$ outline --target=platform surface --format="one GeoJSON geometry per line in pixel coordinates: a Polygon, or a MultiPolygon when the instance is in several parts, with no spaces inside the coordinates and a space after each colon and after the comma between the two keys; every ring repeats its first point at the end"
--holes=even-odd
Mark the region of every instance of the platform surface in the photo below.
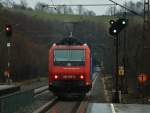
{"type": "Polygon", "coordinates": [[[88,105],[87,112],[85,113],[150,113],[150,105],[142,104],[111,104],[107,103],[109,104],[105,103],[107,104],[97,103],[91,103],[88,105]]]}
{"type": "Polygon", "coordinates": [[[17,87],[14,85],[0,85],[0,91],[5,89],[17,87]]]}
{"type": "Polygon", "coordinates": [[[0,96],[3,96],[7,94],[13,93],[20,90],[20,86],[12,85],[0,85],[0,96]]]}

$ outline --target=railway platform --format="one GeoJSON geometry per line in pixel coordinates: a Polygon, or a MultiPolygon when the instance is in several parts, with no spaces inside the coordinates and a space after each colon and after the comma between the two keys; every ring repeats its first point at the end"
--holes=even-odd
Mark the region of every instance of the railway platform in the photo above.
{"type": "Polygon", "coordinates": [[[85,113],[149,113],[150,111],[149,109],[150,105],[148,104],[121,104],[105,103],[91,103],[88,105],[87,112],[85,113]]]}
{"type": "Polygon", "coordinates": [[[7,94],[13,93],[20,90],[20,86],[18,85],[0,85],[0,96],[3,96],[7,94]]]}

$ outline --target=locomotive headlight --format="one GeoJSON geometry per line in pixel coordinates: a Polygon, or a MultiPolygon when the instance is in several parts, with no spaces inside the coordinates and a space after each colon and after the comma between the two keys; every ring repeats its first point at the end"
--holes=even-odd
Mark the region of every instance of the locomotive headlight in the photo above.
{"type": "Polygon", "coordinates": [[[56,46],[56,43],[54,43],[53,46],[56,46]]]}
{"type": "Polygon", "coordinates": [[[90,83],[88,82],[86,82],[86,85],[90,85],[90,83]]]}
{"type": "Polygon", "coordinates": [[[87,44],[85,43],[82,45],[87,46],[87,44]]]}
{"type": "Polygon", "coordinates": [[[58,79],[58,75],[56,75],[55,74],[54,79],[58,79]]]}
{"type": "Polygon", "coordinates": [[[82,75],[80,75],[80,79],[84,79],[84,76],[82,75]]]}

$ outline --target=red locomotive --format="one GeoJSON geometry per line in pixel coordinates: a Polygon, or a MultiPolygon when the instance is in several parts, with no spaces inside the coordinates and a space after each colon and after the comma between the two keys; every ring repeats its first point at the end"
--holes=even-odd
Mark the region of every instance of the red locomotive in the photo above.
{"type": "Polygon", "coordinates": [[[92,85],[92,57],[90,49],[87,44],[79,43],[74,39],[70,38],[66,38],[68,39],[64,39],[61,43],[55,44],[53,44],[49,51],[49,88],[54,94],[58,96],[75,94],[80,95],[84,95],[91,89],[92,85]]]}

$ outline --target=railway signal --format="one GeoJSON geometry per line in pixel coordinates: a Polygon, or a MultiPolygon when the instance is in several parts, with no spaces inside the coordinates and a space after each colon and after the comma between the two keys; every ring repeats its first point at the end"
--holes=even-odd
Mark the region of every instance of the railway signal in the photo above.
{"type": "Polygon", "coordinates": [[[110,25],[112,25],[116,22],[114,20],[110,20],[110,25]]]}
{"type": "Polygon", "coordinates": [[[109,29],[109,31],[110,35],[115,36],[119,34],[127,25],[128,23],[128,19],[123,18],[119,18],[117,21],[111,20],[110,21],[110,25],[111,25],[109,29]]]}
{"type": "Polygon", "coordinates": [[[109,28],[109,31],[110,35],[115,36],[118,34],[118,30],[117,27],[116,22],[110,25],[112,26],[109,28]]]}
{"type": "Polygon", "coordinates": [[[11,37],[12,35],[12,26],[10,25],[6,25],[5,28],[5,32],[7,37],[11,37]]]}
{"type": "Polygon", "coordinates": [[[142,84],[148,80],[148,76],[144,73],[140,73],[142,74],[139,74],[138,78],[137,76],[139,83],[141,83],[142,84]]]}
{"type": "MultiPolygon", "coordinates": [[[[113,99],[113,100],[115,103],[119,103],[120,102],[119,95],[118,79],[119,73],[118,74],[119,71],[119,67],[118,69],[119,63],[118,57],[119,59],[118,52],[118,42],[119,44],[118,40],[119,42],[118,38],[118,34],[126,27],[128,23],[128,19],[124,18],[119,18],[118,20],[114,21],[115,20],[110,20],[109,24],[110,23],[109,33],[111,33],[109,34],[115,37],[116,45],[116,66],[115,81],[115,90],[114,94],[115,92],[113,99]]],[[[124,75],[124,71],[122,69],[120,75],[124,75]]]]}
{"type": "Polygon", "coordinates": [[[148,75],[144,73],[140,73],[137,77],[137,78],[142,89],[142,93],[141,91],[142,95],[142,99],[143,97],[142,102],[144,103],[145,94],[143,93],[145,93],[144,89],[145,91],[144,86],[144,84],[147,80],[148,82],[148,75]]]}
{"type": "Polygon", "coordinates": [[[128,23],[128,19],[122,18],[121,18],[117,20],[117,23],[120,31],[124,29],[127,25],[128,23]]]}
{"type": "MultiPolygon", "coordinates": [[[[11,69],[11,64],[10,66],[11,62],[10,63],[11,59],[11,53],[10,55],[11,51],[10,52],[11,48],[11,44],[12,30],[12,26],[10,24],[6,24],[5,27],[5,32],[7,40],[7,46],[6,44],[7,48],[8,59],[8,63],[7,68],[9,70],[11,70],[10,67],[11,69]]],[[[10,84],[10,73],[7,71],[5,71],[5,75],[8,75],[6,77],[7,81],[5,81],[9,83],[7,84],[10,84]]]]}

